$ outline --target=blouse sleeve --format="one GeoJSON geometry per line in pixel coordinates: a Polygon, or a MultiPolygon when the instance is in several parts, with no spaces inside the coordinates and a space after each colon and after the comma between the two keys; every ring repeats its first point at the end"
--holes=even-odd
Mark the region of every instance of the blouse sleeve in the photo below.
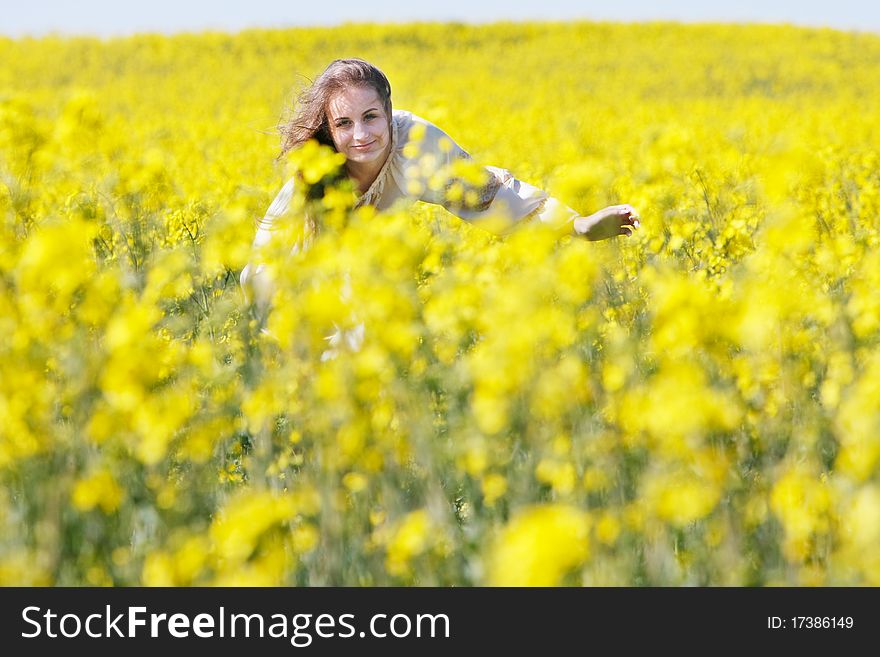
{"type": "MultiPolygon", "coordinates": [[[[281,189],[269,207],[264,217],[258,222],[257,231],[253,244],[253,255],[251,260],[243,269],[240,276],[240,283],[247,301],[255,304],[261,316],[265,316],[271,300],[273,289],[271,275],[261,257],[261,252],[265,252],[274,235],[279,232],[279,219],[287,213],[293,197],[295,179],[291,178],[281,189]]],[[[299,251],[299,243],[295,243],[291,255],[299,251]]]]}
{"type": "Polygon", "coordinates": [[[476,224],[483,222],[493,232],[503,232],[527,219],[536,218],[543,223],[571,231],[573,222],[580,214],[542,190],[516,178],[508,170],[492,166],[484,167],[481,185],[455,175],[456,161],[471,161],[471,156],[437,126],[419,117],[411,116],[413,126],[410,130],[412,154],[418,162],[415,168],[419,175],[415,186],[419,200],[441,205],[460,218],[476,224]],[[499,218],[513,221],[502,230],[498,230],[499,218]]]}

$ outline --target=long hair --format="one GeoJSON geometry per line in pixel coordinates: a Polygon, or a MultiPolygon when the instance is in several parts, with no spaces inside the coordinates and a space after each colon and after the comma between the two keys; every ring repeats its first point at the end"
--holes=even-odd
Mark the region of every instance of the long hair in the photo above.
{"type": "Polygon", "coordinates": [[[340,90],[353,85],[367,86],[375,90],[389,119],[391,118],[391,86],[385,75],[376,67],[361,59],[338,59],[333,61],[313,83],[300,94],[293,115],[279,126],[282,139],[280,158],[292,149],[296,148],[310,139],[315,139],[320,143],[335,149],[330,130],[327,112],[327,105],[333,94],[340,90]]]}

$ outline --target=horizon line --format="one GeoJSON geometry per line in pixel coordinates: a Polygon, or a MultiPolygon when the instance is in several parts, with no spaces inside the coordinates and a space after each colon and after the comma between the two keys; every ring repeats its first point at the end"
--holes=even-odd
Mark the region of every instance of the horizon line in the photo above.
{"type": "Polygon", "coordinates": [[[185,27],[167,29],[153,28],[139,28],[103,31],[68,31],[56,28],[30,31],[24,30],[14,33],[0,33],[0,39],[19,41],[47,38],[117,40],[143,36],[164,36],[169,37],[186,35],[221,34],[232,36],[254,31],[279,31],[321,29],[331,30],[351,26],[374,26],[403,27],[421,25],[449,25],[482,26],[539,24],[553,25],[586,23],[591,24],[639,25],[664,24],[687,26],[702,26],[715,25],[732,26],[791,27],[808,30],[827,30],[845,33],[880,35],[880,27],[865,27],[839,26],[791,20],[747,19],[723,19],[717,20],[670,18],[616,19],[577,17],[573,18],[529,18],[518,20],[505,20],[465,19],[455,18],[426,20],[346,21],[261,25],[257,24],[238,27],[221,26],[185,27]]]}

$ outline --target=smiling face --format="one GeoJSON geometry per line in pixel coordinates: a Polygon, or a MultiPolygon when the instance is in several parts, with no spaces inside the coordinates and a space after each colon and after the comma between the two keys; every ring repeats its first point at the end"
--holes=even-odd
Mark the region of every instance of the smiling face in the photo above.
{"type": "Polygon", "coordinates": [[[336,150],[346,156],[349,163],[355,163],[359,165],[383,164],[390,150],[390,142],[389,117],[377,92],[370,86],[350,86],[334,94],[328,102],[327,111],[330,131],[336,150]]]}

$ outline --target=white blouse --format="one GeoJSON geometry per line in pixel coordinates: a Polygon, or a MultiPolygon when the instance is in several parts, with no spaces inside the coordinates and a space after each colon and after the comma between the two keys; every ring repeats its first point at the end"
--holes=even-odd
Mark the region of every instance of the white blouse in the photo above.
{"type": "MultiPolygon", "coordinates": [[[[495,167],[484,167],[491,174],[488,182],[477,190],[476,202],[451,202],[448,191],[455,178],[449,178],[446,184],[436,185],[437,174],[448,177],[458,159],[470,160],[470,156],[436,125],[407,111],[393,110],[391,126],[391,151],[373,184],[357,199],[356,206],[371,205],[383,211],[403,200],[413,202],[417,200],[440,205],[459,217],[479,226],[481,219],[509,217],[515,224],[528,217],[535,217],[542,222],[559,226],[572,223],[579,214],[543,191],[517,179],[507,170],[495,167]]],[[[295,179],[291,178],[282,188],[260,222],[254,243],[255,250],[265,246],[275,232],[273,223],[287,212],[293,197],[295,179]]],[[[247,298],[252,298],[262,310],[266,310],[271,296],[271,285],[264,275],[264,266],[252,261],[242,271],[240,281],[247,298]]],[[[299,251],[299,245],[293,245],[293,252],[299,251]]]]}

